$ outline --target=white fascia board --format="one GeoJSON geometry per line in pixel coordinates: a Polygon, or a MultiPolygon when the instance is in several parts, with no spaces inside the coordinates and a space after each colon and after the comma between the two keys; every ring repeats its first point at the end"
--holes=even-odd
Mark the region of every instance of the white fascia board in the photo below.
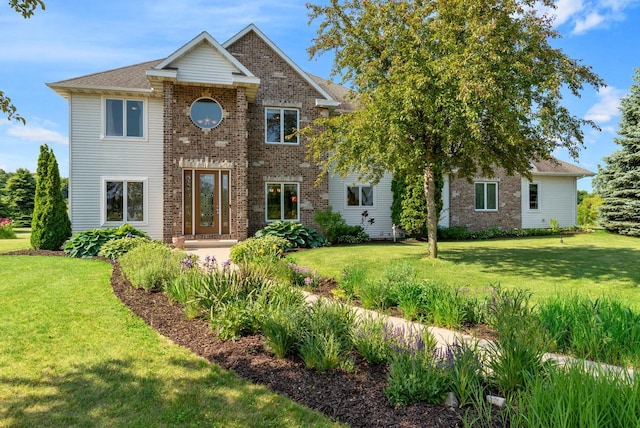
{"type": "Polygon", "coordinates": [[[316,107],[321,107],[336,108],[340,106],[341,104],[340,102],[333,100],[320,99],[316,99],[315,102],[316,107]]]}
{"type": "Polygon", "coordinates": [[[177,79],[177,70],[159,69],[152,69],[146,71],[146,75],[150,77],[155,77],[163,79],[170,79],[174,80],[177,79]]]}
{"type": "Polygon", "coordinates": [[[233,76],[233,82],[245,86],[256,86],[260,84],[260,78],[253,76],[233,76]]]}
{"type": "Polygon", "coordinates": [[[328,101],[333,101],[333,98],[320,86],[314,81],[294,62],[278,47],[261,31],[253,24],[249,24],[249,25],[221,45],[226,49],[251,31],[255,32],[256,34],[291,67],[308,83],[328,101]]]}
{"type": "Polygon", "coordinates": [[[79,91],[83,90],[88,91],[116,92],[124,92],[146,94],[150,94],[154,92],[153,89],[129,88],[124,87],[104,86],[88,86],[69,84],[47,84],[50,88],[59,93],[62,91],[69,92],[74,90],[79,91]]]}

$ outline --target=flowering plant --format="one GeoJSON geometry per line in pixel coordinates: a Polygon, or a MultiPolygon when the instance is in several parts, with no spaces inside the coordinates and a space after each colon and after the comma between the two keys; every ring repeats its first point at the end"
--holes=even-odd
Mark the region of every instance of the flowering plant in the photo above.
{"type": "Polygon", "coordinates": [[[288,265],[290,269],[291,275],[291,281],[294,285],[301,286],[307,288],[317,288],[319,285],[320,279],[316,271],[306,267],[299,266],[294,263],[289,263],[288,265]]]}
{"type": "Polygon", "coordinates": [[[16,237],[15,230],[14,232],[13,227],[14,221],[10,219],[6,218],[0,218],[0,239],[15,239],[16,237]]]}

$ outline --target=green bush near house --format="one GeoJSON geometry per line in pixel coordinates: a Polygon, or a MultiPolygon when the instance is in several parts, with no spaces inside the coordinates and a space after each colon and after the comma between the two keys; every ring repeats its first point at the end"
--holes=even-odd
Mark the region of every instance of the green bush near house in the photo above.
{"type": "Polygon", "coordinates": [[[291,243],[286,239],[282,237],[270,235],[265,236],[250,238],[233,245],[230,251],[230,260],[234,263],[238,264],[245,263],[251,263],[261,259],[275,260],[282,257],[283,254],[292,247],[291,243]]]}
{"type": "Polygon", "coordinates": [[[299,223],[283,221],[276,221],[269,224],[255,233],[255,237],[258,238],[268,236],[274,236],[286,239],[290,244],[292,248],[315,248],[323,245],[324,239],[316,230],[299,223]]]}
{"type": "Polygon", "coordinates": [[[99,256],[105,257],[113,260],[117,260],[124,254],[142,244],[150,242],[148,238],[140,236],[130,236],[132,237],[125,236],[125,237],[108,241],[102,245],[98,253],[99,256]]]}
{"type": "Polygon", "coordinates": [[[314,221],[318,224],[325,239],[331,244],[356,244],[369,242],[370,238],[366,233],[363,227],[359,225],[352,226],[346,224],[346,222],[339,212],[335,212],[330,205],[326,210],[317,210],[314,216],[314,221]]]}
{"type": "Polygon", "coordinates": [[[96,229],[86,231],[78,233],[71,237],[66,243],[64,247],[64,252],[68,254],[72,257],[81,258],[88,258],[97,256],[103,245],[111,240],[134,236],[144,237],[148,237],[146,232],[138,230],[128,224],[124,224],[118,228],[96,229]]]}
{"type": "Polygon", "coordinates": [[[182,260],[186,258],[186,253],[180,250],[173,249],[161,243],[153,241],[139,245],[123,255],[119,260],[122,271],[125,276],[131,283],[134,287],[146,290],[161,290],[167,287],[180,272],[180,264],[182,260]]]}

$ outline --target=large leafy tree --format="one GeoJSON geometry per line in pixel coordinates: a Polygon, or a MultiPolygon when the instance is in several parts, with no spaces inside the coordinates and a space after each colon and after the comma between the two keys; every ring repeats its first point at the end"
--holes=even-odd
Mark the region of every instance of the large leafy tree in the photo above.
{"type": "Polygon", "coordinates": [[[551,18],[532,9],[541,5],[553,9],[553,0],[435,0],[429,1],[331,0],[328,5],[309,5],[311,21],[320,20],[317,36],[309,50],[311,56],[333,51],[335,55],[333,73],[354,90],[357,109],[353,112],[317,120],[312,127],[302,132],[310,137],[310,156],[327,171],[331,170],[343,175],[356,172],[374,182],[387,170],[403,176],[423,176],[427,206],[430,257],[437,257],[436,171],[465,178],[477,175],[492,176],[495,167],[502,167],[508,174],[519,173],[529,177],[531,159],[548,159],[555,148],[564,147],[575,156],[583,140],[582,124],[596,125],[572,115],[561,103],[564,89],[577,96],[585,84],[599,87],[603,82],[592,70],[550,45],[549,40],[560,36],[553,28],[551,18]]]}
{"type": "Polygon", "coordinates": [[[38,161],[34,208],[31,229],[31,244],[34,249],[58,250],[71,235],[71,226],[66,205],[61,190],[61,181],[57,161],[52,150],[45,144],[40,147],[40,153],[38,161]]]}
{"type": "Polygon", "coordinates": [[[599,167],[599,171],[595,181],[597,192],[604,200],[600,208],[600,223],[606,230],[625,235],[640,236],[640,69],[637,69],[633,78],[635,82],[631,87],[629,95],[621,100],[621,118],[618,131],[619,137],[614,141],[622,147],[603,160],[607,163],[604,167],[599,167]]]}
{"type": "MultiPolygon", "coordinates": [[[[30,18],[39,6],[43,11],[45,8],[45,3],[41,0],[10,0],[9,3],[10,7],[20,14],[25,18],[30,18]]],[[[25,119],[17,113],[17,108],[12,103],[11,98],[5,95],[1,89],[0,92],[0,111],[4,113],[10,121],[12,119],[25,123],[25,119]]]]}

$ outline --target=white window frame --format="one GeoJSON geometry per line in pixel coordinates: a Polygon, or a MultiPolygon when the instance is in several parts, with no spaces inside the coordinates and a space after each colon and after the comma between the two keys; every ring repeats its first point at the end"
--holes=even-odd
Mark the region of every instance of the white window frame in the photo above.
{"type": "Polygon", "coordinates": [[[473,191],[474,200],[473,198],[474,207],[475,211],[482,212],[497,212],[499,205],[499,182],[495,181],[475,181],[473,191]],[[488,196],[487,187],[488,184],[495,184],[495,194],[496,208],[487,208],[487,199],[488,201],[487,194],[488,196]],[[476,208],[476,187],[478,184],[482,184],[484,188],[483,192],[484,198],[484,208],[476,208]]]}
{"type": "Polygon", "coordinates": [[[344,190],[344,205],[346,209],[375,209],[377,200],[377,193],[376,186],[369,184],[357,183],[349,185],[345,185],[344,190]],[[362,205],[362,187],[368,187],[372,188],[373,205],[362,205]],[[349,195],[349,188],[354,188],[358,186],[359,197],[358,201],[358,205],[349,205],[348,201],[349,195]]]}
{"type": "Polygon", "coordinates": [[[296,111],[296,130],[300,130],[300,111],[298,108],[276,107],[265,107],[264,114],[264,139],[266,144],[277,145],[300,145],[300,137],[297,133],[295,137],[297,141],[293,142],[286,142],[285,139],[286,135],[284,129],[284,115],[285,111],[296,111]],[[280,113],[280,141],[276,142],[268,140],[268,123],[267,123],[269,110],[278,110],[280,113]]]}
{"type": "Polygon", "coordinates": [[[127,223],[133,226],[144,226],[148,225],[148,217],[149,213],[148,200],[149,187],[147,177],[117,176],[106,176],[101,178],[100,204],[101,210],[101,225],[106,226],[117,226],[127,223]],[[143,221],[128,221],[126,216],[127,210],[127,182],[143,182],[143,221]],[[123,182],[123,220],[119,221],[113,221],[107,220],[107,197],[106,190],[107,182],[123,182]]]}
{"type": "Polygon", "coordinates": [[[539,212],[541,208],[541,182],[537,181],[533,181],[531,182],[527,182],[527,209],[528,211],[539,212]],[[537,208],[531,208],[531,204],[530,195],[531,190],[530,189],[531,185],[536,185],[537,187],[537,208]]]}
{"type": "Polygon", "coordinates": [[[119,140],[147,141],[148,108],[147,100],[143,98],[110,96],[102,96],[102,139],[119,140]],[[107,100],[115,100],[123,102],[123,135],[107,135],[107,100]],[[127,101],[134,101],[142,103],[142,136],[126,136],[127,124],[127,120],[126,107],[127,101]]]}
{"type": "Polygon", "coordinates": [[[300,190],[301,187],[299,182],[289,182],[271,181],[265,183],[265,222],[270,223],[277,221],[300,222],[300,207],[301,203],[300,190]],[[283,214],[284,198],[284,185],[297,185],[297,199],[298,197],[297,206],[296,219],[285,219],[283,214]],[[269,185],[280,185],[281,190],[280,211],[280,219],[268,219],[268,204],[269,202],[268,197],[269,185]]]}

